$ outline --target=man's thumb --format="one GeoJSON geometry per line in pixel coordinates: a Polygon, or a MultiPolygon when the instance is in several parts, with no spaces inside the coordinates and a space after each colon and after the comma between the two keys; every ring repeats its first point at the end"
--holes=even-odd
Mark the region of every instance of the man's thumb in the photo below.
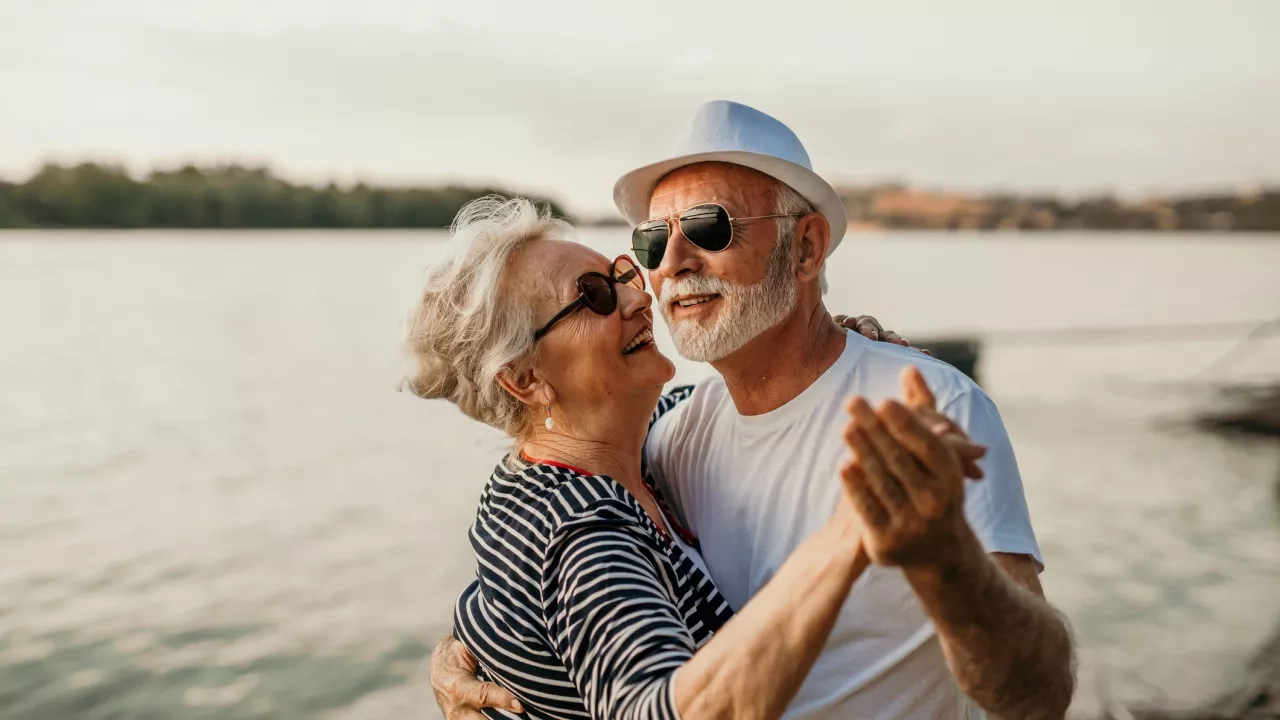
{"type": "Polygon", "coordinates": [[[936,406],[936,400],[920,372],[913,364],[903,370],[900,377],[900,384],[906,404],[914,409],[928,408],[933,410],[936,406]]]}
{"type": "Polygon", "coordinates": [[[508,710],[518,713],[523,712],[523,708],[519,701],[508,691],[496,684],[489,682],[483,682],[478,685],[474,700],[473,707],[478,708],[488,707],[508,710]]]}

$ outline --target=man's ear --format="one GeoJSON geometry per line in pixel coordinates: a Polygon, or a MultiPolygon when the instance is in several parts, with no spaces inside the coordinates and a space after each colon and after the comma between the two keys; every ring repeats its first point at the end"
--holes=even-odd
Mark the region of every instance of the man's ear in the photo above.
{"type": "Polygon", "coordinates": [[[826,257],[831,237],[829,225],[825,216],[817,211],[805,215],[797,219],[795,238],[797,247],[797,277],[802,282],[808,282],[818,278],[826,257]]]}
{"type": "Polygon", "coordinates": [[[501,388],[526,406],[532,408],[542,408],[555,401],[554,392],[549,385],[543,380],[529,367],[518,371],[509,367],[505,367],[497,373],[496,380],[501,388]]]}

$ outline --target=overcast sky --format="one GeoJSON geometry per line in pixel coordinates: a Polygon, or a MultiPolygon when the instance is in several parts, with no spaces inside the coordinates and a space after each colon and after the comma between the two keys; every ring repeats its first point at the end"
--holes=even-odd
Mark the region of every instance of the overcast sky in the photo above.
{"type": "Polygon", "coordinates": [[[139,171],[187,160],[268,163],[292,179],[390,182],[487,181],[557,195],[582,214],[610,212],[610,188],[619,173],[664,155],[696,103],[715,98],[739,99],[778,117],[798,131],[819,171],[838,183],[900,179],[931,187],[1140,193],[1280,183],[1280,0],[865,2],[695,2],[335,0],[0,0],[0,174],[23,178],[45,159],[120,161],[139,171]]]}

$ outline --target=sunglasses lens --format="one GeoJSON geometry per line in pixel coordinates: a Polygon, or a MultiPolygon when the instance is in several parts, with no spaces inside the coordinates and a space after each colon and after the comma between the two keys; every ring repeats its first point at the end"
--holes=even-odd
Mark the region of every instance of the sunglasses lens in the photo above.
{"type": "Polygon", "coordinates": [[[618,283],[627,284],[640,290],[645,290],[645,284],[643,274],[637,266],[626,256],[621,256],[614,261],[613,270],[613,277],[618,283]]]}
{"type": "Polygon", "coordinates": [[[600,315],[608,315],[616,310],[616,296],[609,281],[602,275],[591,273],[579,278],[578,285],[587,308],[600,315]]]}
{"type": "Polygon", "coordinates": [[[655,269],[660,265],[667,243],[669,231],[666,221],[662,220],[643,222],[633,230],[632,249],[640,263],[646,268],[651,270],[655,269]]]}
{"type": "Polygon", "coordinates": [[[732,238],[732,228],[727,210],[718,205],[708,204],[692,207],[680,215],[680,223],[682,232],[691,243],[702,249],[714,252],[722,251],[727,248],[732,238]]]}

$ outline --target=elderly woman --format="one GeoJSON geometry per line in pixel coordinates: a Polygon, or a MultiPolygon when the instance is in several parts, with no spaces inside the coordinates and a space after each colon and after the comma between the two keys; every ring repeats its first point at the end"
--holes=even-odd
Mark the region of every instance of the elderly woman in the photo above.
{"type": "Polygon", "coordinates": [[[478,660],[477,675],[507,688],[519,699],[510,709],[543,718],[625,718],[780,717],[815,661],[852,584],[867,565],[848,498],[823,529],[803,544],[735,617],[708,577],[693,543],[641,472],[642,445],[663,386],[674,375],[674,366],[653,345],[651,302],[642,273],[627,256],[611,260],[568,238],[571,228],[525,200],[490,197],[473,202],[459,213],[445,257],[428,269],[425,291],[413,321],[408,345],[418,367],[408,384],[420,397],[449,399],[470,417],[509,433],[516,448],[498,464],[484,489],[470,537],[478,562],[477,578],[458,598],[454,632],[478,660]]]}

